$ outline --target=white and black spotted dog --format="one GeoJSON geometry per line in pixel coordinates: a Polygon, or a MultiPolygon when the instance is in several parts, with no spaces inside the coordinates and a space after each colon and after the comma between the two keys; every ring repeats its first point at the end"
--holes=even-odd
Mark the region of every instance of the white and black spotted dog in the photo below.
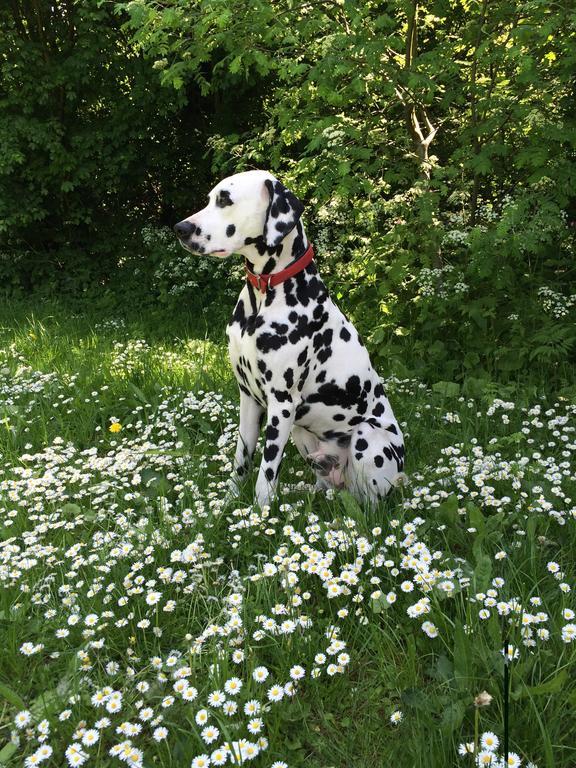
{"type": "Polygon", "coordinates": [[[313,261],[314,255],[300,220],[304,205],[270,173],[254,170],[227,177],[211,190],[207,207],[176,224],[174,229],[182,245],[191,252],[224,258],[235,252],[245,257],[247,278],[227,329],[230,359],[240,388],[240,420],[232,486],[235,491],[248,471],[264,421],[266,425],[264,450],[256,485],[256,498],[260,506],[270,503],[276,491],[281,460],[290,434],[300,454],[314,467],[320,487],[346,488],[361,501],[374,501],[386,495],[401,475],[404,457],[403,436],[384,391],[384,387],[355,328],[332,301],[313,261]]]}

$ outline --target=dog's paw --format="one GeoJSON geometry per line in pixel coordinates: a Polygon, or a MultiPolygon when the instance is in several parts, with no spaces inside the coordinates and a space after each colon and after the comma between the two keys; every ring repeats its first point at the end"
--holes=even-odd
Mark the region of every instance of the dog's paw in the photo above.
{"type": "Polygon", "coordinates": [[[241,480],[238,476],[234,474],[227,482],[223,501],[226,506],[237,501],[241,494],[241,489],[242,487],[241,480]]]}
{"type": "Polygon", "coordinates": [[[265,507],[269,507],[272,501],[274,494],[274,490],[269,482],[265,478],[263,479],[259,476],[256,484],[255,495],[255,503],[262,509],[265,507]]]}
{"type": "Polygon", "coordinates": [[[234,499],[240,495],[240,482],[238,477],[235,475],[228,480],[227,487],[227,496],[232,496],[234,499]]]}

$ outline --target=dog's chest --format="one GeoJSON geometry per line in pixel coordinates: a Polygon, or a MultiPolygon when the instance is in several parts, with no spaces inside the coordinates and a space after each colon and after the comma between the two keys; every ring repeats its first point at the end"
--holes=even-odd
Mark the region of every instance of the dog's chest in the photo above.
{"type": "Polygon", "coordinates": [[[257,346],[258,336],[266,322],[261,314],[254,314],[238,318],[235,310],[235,315],[227,327],[227,331],[230,361],[236,378],[241,389],[265,406],[267,401],[262,372],[258,367],[259,355],[257,346]]]}
{"type": "Polygon", "coordinates": [[[227,330],[229,345],[229,355],[232,367],[240,388],[265,407],[268,401],[268,391],[272,376],[272,367],[269,360],[268,341],[274,346],[279,330],[283,331],[282,324],[277,324],[272,318],[269,309],[262,304],[255,312],[242,296],[243,291],[227,330]],[[277,328],[272,327],[274,322],[277,328]]]}
{"type": "Polygon", "coordinates": [[[265,406],[271,389],[289,389],[294,385],[296,376],[302,366],[298,361],[301,350],[310,343],[315,332],[321,329],[328,316],[321,304],[309,297],[305,304],[295,300],[295,294],[291,292],[290,286],[280,286],[267,292],[265,296],[257,295],[247,287],[242,291],[227,329],[230,360],[240,388],[265,406]]]}

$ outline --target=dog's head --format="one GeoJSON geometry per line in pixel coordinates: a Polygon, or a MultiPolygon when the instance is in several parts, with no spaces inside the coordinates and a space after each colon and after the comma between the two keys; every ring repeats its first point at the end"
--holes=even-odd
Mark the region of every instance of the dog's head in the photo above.
{"type": "Polygon", "coordinates": [[[304,208],[300,200],[269,172],[254,170],[233,175],[218,183],[209,193],[207,207],[177,223],[174,228],[182,246],[193,253],[211,255],[222,258],[234,252],[241,253],[246,246],[255,244],[270,252],[278,248],[283,239],[296,225],[304,208]]]}

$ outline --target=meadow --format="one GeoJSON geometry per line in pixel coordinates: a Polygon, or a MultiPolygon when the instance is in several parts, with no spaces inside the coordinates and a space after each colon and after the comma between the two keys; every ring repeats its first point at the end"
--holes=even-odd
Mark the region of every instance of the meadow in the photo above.
{"type": "Polygon", "coordinates": [[[54,302],[30,306],[15,304],[0,313],[0,414],[1,604],[0,765],[188,767],[252,764],[269,768],[323,768],[493,766],[568,768],[576,763],[576,603],[575,598],[576,490],[573,476],[576,430],[574,394],[521,380],[508,385],[486,384],[473,399],[457,383],[398,377],[379,363],[388,395],[406,435],[408,483],[376,508],[364,509],[347,493],[314,492],[312,473],[291,449],[282,468],[282,495],[270,509],[252,505],[253,476],[238,499],[227,498],[239,403],[220,329],[202,329],[185,311],[169,316],[68,310],[54,302]]]}

